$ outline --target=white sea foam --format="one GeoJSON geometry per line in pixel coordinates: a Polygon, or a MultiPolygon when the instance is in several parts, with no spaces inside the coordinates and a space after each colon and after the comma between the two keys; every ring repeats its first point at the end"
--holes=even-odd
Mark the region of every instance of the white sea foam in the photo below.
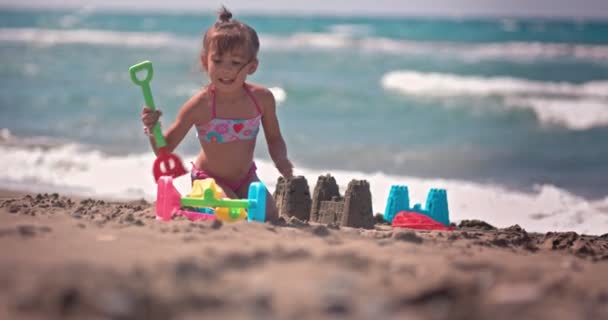
{"type": "Polygon", "coordinates": [[[505,102],[506,106],[517,108],[532,109],[535,113],[539,121],[544,124],[552,124],[561,125],[573,130],[584,130],[596,127],[608,126],[608,101],[596,99],[558,99],[536,98],[508,98],[505,102]]]}
{"type": "Polygon", "coordinates": [[[533,95],[608,98],[608,81],[596,81],[579,84],[575,84],[564,82],[545,82],[509,77],[490,77],[468,76],[440,73],[426,73],[407,70],[390,72],[384,75],[382,79],[383,87],[396,90],[406,94],[430,96],[459,96],[463,95],[484,96],[496,95],[500,96],[521,95],[533,95]]]}
{"type": "Polygon", "coordinates": [[[42,46],[46,46],[72,44],[80,44],[104,46],[117,46],[158,48],[162,47],[173,48],[175,47],[180,48],[193,46],[192,39],[182,38],[177,37],[168,33],[156,32],[157,33],[150,32],[146,33],[138,32],[122,32],[102,30],[84,29],[63,30],[55,29],[17,28],[13,29],[9,28],[0,29],[0,42],[20,42],[31,43],[42,46]]]}
{"type": "Polygon", "coordinates": [[[346,35],[355,36],[365,36],[371,34],[373,29],[371,25],[365,24],[335,24],[328,27],[330,33],[342,34],[346,35]]]}
{"type": "MultiPolygon", "coordinates": [[[[356,25],[336,25],[330,28],[330,32],[301,32],[283,36],[264,34],[260,35],[263,50],[340,50],[344,49],[402,55],[437,55],[451,57],[469,61],[475,61],[489,59],[532,60],[545,59],[568,58],[604,62],[608,59],[608,45],[525,42],[510,42],[473,44],[469,43],[416,41],[405,39],[397,39],[369,36],[367,27],[356,25]]],[[[92,29],[69,29],[15,28],[0,28],[0,41],[32,43],[38,45],[46,45],[83,44],[103,46],[116,46],[158,48],[183,48],[196,49],[201,40],[193,36],[183,36],[162,32],[127,32],[92,29]]],[[[68,21],[63,23],[70,26],[77,17],[65,17],[68,21]]]]}
{"type": "Polygon", "coordinates": [[[340,31],[335,31],[328,33],[297,33],[287,36],[262,35],[263,48],[276,49],[305,49],[309,48],[324,49],[357,49],[362,51],[404,55],[437,55],[458,58],[468,61],[475,61],[491,59],[527,60],[570,58],[605,62],[608,58],[608,45],[571,44],[528,42],[509,42],[476,44],[470,43],[418,41],[403,39],[395,39],[380,37],[361,37],[340,31]]]}
{"type": "Polygon", "coordinates": [[[283,103],[286,99],[287,98],[287,94],[286,92],[283,88],[279,87],[270,87],[269,89],[272,93],[275,99],[277,105],[279,105],[283,103]]]}
{"type": "Polygon", "coordinates": [[[324,33],[303,32],[285,36],[262,35],[260,40],[264,49],[285,50],[293,50],[310,48],[319,49],[341,49],[354,46],[354,40],[348,34],[340,33],[324,33]]]}
{"type": "MultiPolygon", "coordinates": [[[[384,212],[389,186],[397,184],[409,186],[411,202],[424,204],[426,194],[431,187],[447,189],[451,220],[456,221],[464,219],[481,219],[500,227],[518,224],[530,231],[573,231],[589,234],[602,234],[608,230],[608,197],[598,201],[589,201],[550,185],[537,186],[534,193],[525,193],[506,190],[499,186],[477,184],[464,181],[432,179],[421,179],[404,176],[391,176],[380,173],[366,174],[359,172],[336,170],[319,171],[299,167],[296,162],[296,175],[305,175],[312,190],[319,175],[331,172],[339,184],[341,193],[352,179],[364,179],[370,182],[374,212],[384,212]]],[[[0,188],[8,188],[38,192],[68,192],[76,195],[123,199],[144,198],[153,202],[156,192],[150,168],[154,158],[153,153],[112,156],[74,144],[45,147],[34,145],[23,147],[2,143],[0,149],[0,188]]],[[[258,173],[272,193],[278,174],[272,164],[263,160],[258,160],[258,173]]],[[[183,195],[189,191],[189,176],[184,176],[175,180],[176,187],[183,195]]],[[[191,160],[194,156],[183,156],[185,162],[191,160]]]]}
{"type": "Polygon", "coordinates": [[[437,73],[425,73],[407,70],[390,72],[384,75],[380,84],[386,89],[412,96],[445,99],[456,97],[470,97],[482,99],[491,96],[503,98],[505,108],[524,108],[533,110],[542,124],[559,124],[573,130],[580,130],[608,125],[608,81],[595,81],[579,84],[563,82],[544,82],[508,77],[484,77],[437,73]]]}

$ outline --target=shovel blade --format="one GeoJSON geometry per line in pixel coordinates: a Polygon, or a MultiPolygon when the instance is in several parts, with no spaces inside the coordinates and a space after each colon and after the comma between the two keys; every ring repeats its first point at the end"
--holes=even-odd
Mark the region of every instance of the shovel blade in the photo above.
{"type": "Polygon", "coordinates": [[[170,176],[174,178],[181,176],[187,173],[186,169],[184,167],[180,158],[174,154],[170,153],[171,154],[160,154],[155,161],[153,165],[153,175],[156,182],[162,176],[170,176]]]}

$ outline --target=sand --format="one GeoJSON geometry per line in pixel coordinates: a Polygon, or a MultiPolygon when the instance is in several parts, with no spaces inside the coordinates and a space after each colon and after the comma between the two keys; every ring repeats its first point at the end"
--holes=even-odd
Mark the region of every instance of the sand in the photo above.
{"type": "Polygon", "coordinates": [[[181,217],[166,222],[156,221],[153,204],[145,201],[117,202],[72,198],[56,194],[20,194],[0,190],[0,319],[389,319],[608,319],[608,236],[586,236],[573,233],[530,234],[517,225],[504,229],[496,229],[481,221],[463,221],[452,231],[417,231],[393,228],[377,219],[373,229],[352,228],[302,221],[293,216],[273,223],[249,223],[193,222],[181,217]]]}

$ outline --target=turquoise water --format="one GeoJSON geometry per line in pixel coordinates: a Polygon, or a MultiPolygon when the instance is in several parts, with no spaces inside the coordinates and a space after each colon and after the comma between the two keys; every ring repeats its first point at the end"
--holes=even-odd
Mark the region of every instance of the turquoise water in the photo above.
{"type": "MultiPolygon", "coordinates": [[[[526,191],[537,185],[551,185],[592,199],[608,195],[608,99],[608,22],[517,19],[444,19],[357,17],[235,16],[258,30],[261,38],[260,69],[250,80],[283,91],[287,97],[279,102],[280,122],[293,160],[302,167],[320,170],[337,169],[425,178],[453,179],[495,184],[526,191]]],[[[153,61],[156,73],[152,85],[156,101],[165,112],[164,121],[169,123],[183,102],[206,81],[197,63],[201,32],[216,19],[210,14],[158,14],[109,13],[90,11],[0,11],[0,126],[19,138],[42,137],[67,143],[74,142],[111,156],[149,153],[149,147],[142,137],[139,113],[142,103],[139,91],[128,80],[127,67],[145,59],[153,61]]],[[[178,150],[182,154],[195,154],[198,147],[193,132],[178,150]]],[[[269,159],[262,138],[255,157],[269,159]]]]}

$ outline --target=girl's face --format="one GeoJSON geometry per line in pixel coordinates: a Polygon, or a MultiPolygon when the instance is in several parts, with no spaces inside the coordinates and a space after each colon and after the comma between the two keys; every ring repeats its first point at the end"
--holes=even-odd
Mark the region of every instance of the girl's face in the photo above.
{"type": "Polygon", "coordinates": [[[227,51],[220,55],[217,49],[212,46],[206,56],[202,60],[204,66],[208,74],[211,81],[215,87],[223,91],[233,91],[241,88],[246,79],[247,75],[254,73],[257,68],[257,59],[251,57],[245,49],[241,48],[236,48],[230,51],[227,51]]]}

